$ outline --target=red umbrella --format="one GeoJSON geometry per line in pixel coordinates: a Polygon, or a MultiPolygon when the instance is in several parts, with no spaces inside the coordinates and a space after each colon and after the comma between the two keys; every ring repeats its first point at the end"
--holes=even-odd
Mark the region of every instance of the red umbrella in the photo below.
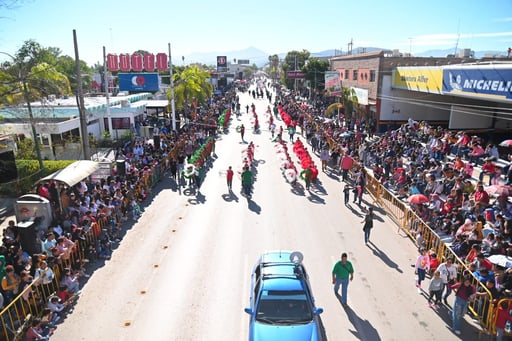
{"type": "Polygon", "coordinates": [[[486,186],[485,190],[489,195],[500,196],[511,196],[512,194],[512,187],[507,185],[492,185],[487,187],[486,186]]]}
{"type": "Polygon", "coordinates": [[[512,147],[512,141],[510,138],[509,140],[505,140],[500,143],[499,145],[503,147],[512,147]]]}
{"type": "Polygon", "coordinates": [[[421,204],[429,202],[429,198],[426,196],[422,194],[415,194],[408,197],[407,200],[410,204],[421,204]]]}

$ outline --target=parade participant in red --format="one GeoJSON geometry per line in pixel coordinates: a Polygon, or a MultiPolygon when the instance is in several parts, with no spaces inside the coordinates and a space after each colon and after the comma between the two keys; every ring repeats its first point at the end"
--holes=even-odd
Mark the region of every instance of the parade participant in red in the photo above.
{"type": "Polygon", "coordinates": [[[227,171],[226,173],[227,185],[229,190],[233,189],[232,188],[232,182],[234,174],[234,173],[231,166],[229,166],[227,171]]]}

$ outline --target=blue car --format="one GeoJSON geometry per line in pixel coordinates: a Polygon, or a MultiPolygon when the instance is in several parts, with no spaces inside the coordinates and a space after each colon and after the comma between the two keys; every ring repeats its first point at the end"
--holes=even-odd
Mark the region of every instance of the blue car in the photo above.
{"type": "Polygon", "coordinates": [[[323,340],[324,331],[320,327],[319,315],[323,312],[323,308],[316,308],[306,270],[302,262],[303,256],[300,252],[280,251],[275,251],[262,254],[253,271],[251,283],[250,307],[244,309],[250,315],[249,336],[250,341],[290,340],[299,341],[312,341],[323,340]]]}

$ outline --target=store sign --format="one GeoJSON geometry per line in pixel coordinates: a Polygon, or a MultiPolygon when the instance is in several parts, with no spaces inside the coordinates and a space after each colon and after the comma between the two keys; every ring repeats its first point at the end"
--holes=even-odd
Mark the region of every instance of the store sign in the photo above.
{"type": "Polygon", "coordinates": [[[139,53],[135,53],[133,54],[119,54],[121,55],[111,54],[107,54],[107,67],[109,71],[114,72],[120,71],[125,72],[137,72],[146,71],[151,72],[155,70],[155,68],[159,71],[164,71],[169,69],[167,53],[158,53],[156,56],[151,53],[146,53],[143,55],[139,53]]]}
{"type": "Polygon", "coordinates": [[[120,91],[139,92],[155,92],[159,90],[159,78],[158,73],[118,73],[119,89],[120,91]]]}
{"type": "Polygon", "coordinates": [[[512,68],[491,66],[492,68],[485,65],[480,66],[474,66],[446,68],[443,69],[443,94],[471,96],[477,98],[487,98],[512,100],[512,68]]]}
{"type": "Polygon", "coordinates": [[[286,74],[287,79],[303,79],[305,78],[305,74],[301,71],[287,71],[286,74]]]}
{"type": "Polygon", "coordinates": [[[225,56],[217,56],[217,71],[220,72],[226,72],[227,70],[227,57],[225,56]]]}

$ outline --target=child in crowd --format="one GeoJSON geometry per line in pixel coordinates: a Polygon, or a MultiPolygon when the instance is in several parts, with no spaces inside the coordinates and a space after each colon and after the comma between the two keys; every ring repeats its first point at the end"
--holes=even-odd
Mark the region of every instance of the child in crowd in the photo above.
{"type": "Polygon", "coordinates": [[[434,272],[434,276],[431,280],[429,286],[429,294],[428,305],[431,306],[432,302],[432,300],[435,296],[434,307],[437,307],[441,300],[442,292],[444,287],[442,278],[440,276],[440,271],[435,270],[437,271],[434,272]]]}
{"type": "Polygon", "coordinates": [[[344,203],[346,206],[349,202],[350,198],[350,192],[351,188],[349,184],[347,183],[345,183],[343,191],[344,195],[344,203]]]}

